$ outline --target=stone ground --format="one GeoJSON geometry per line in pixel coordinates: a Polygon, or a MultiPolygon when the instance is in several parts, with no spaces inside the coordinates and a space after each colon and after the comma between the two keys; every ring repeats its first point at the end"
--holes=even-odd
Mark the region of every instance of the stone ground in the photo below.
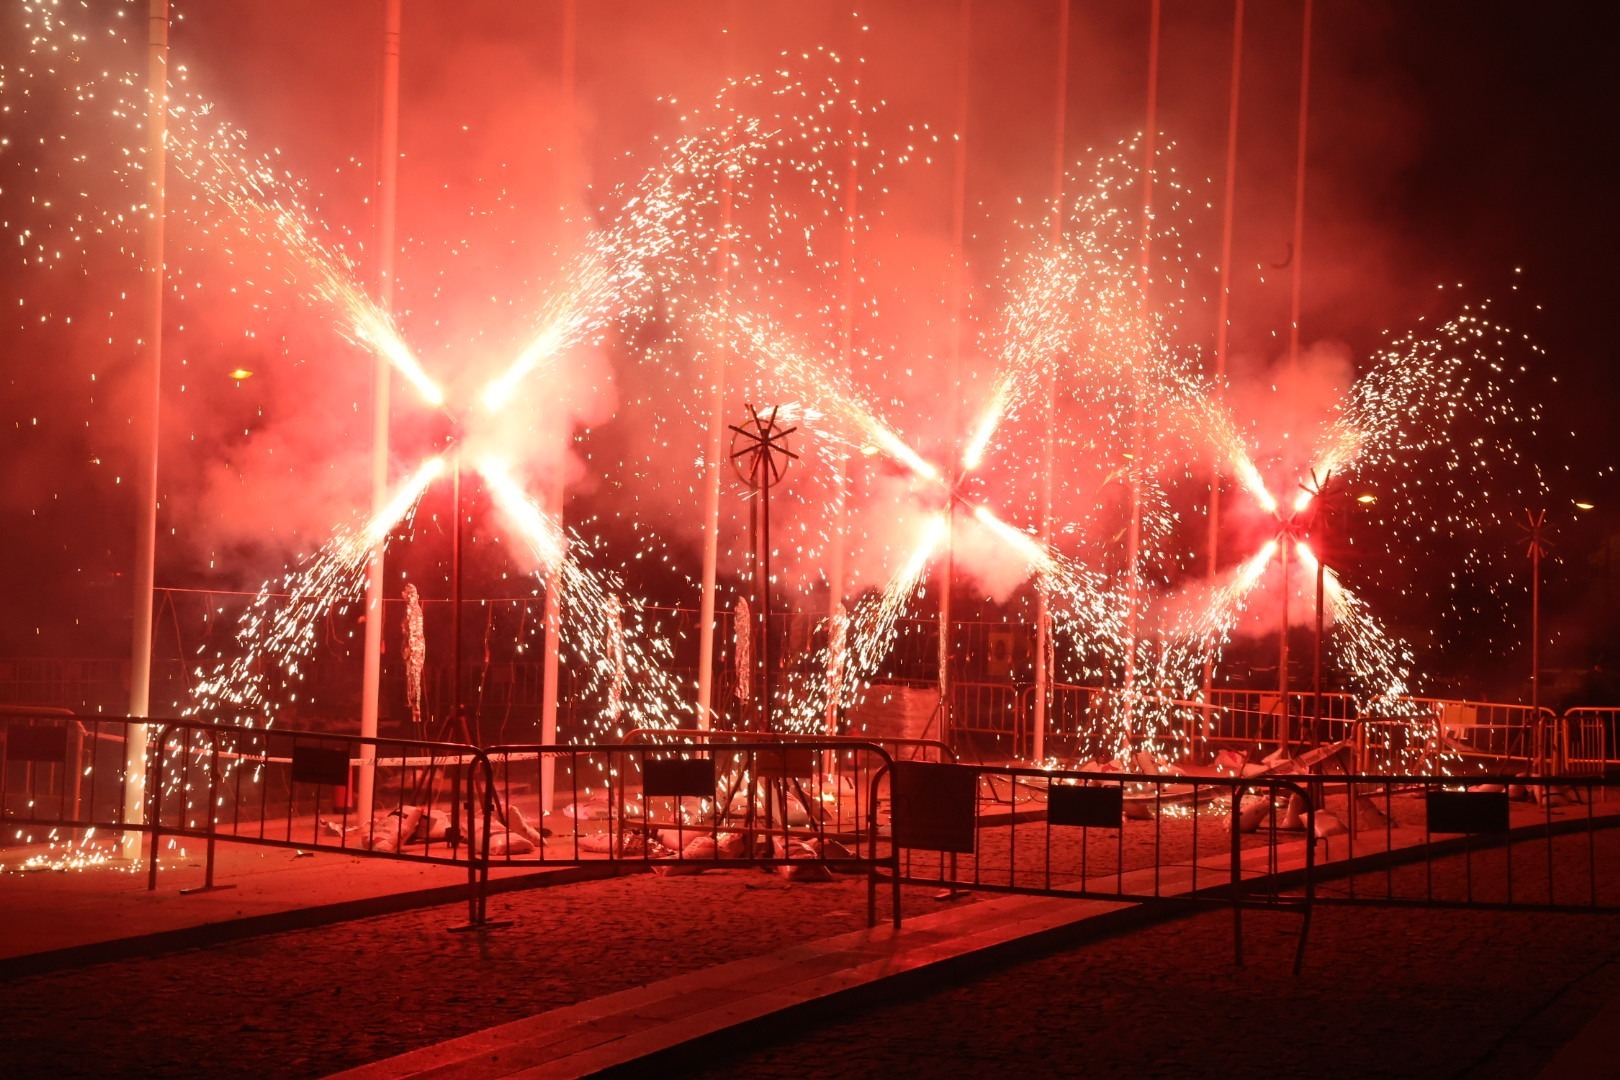
{"type": "MultiPolygon", "coordinates": [[[[502,895],[492,900],[492,916],[515,924],[475,935],[447,932],[465,919],[465,905],[455,904],[176,953],[16,979],[7,984],[0,1019],[0,1074],[15,1076],[318,1076],[559,1007],[733,959],[762,955],[794,943],[865,928],[866,879],[845,876],[831,883],[789,883],[772,874],[749,870],[666,878],[643,874],[502,895]]],[[[905,909],[912,915],[936,909],[931,890],[906,890],[905,909]]]]}
{"type": "MultiPolygon", "coordinates": [[[[959,1075],[985,1069],[1096,1076],[1227,1076],[1256,1069],[1275,1076],[1530,1077],[1602,1005],[1620,993],[1620,915],[1334,907],[1318,907],[1302,975],[1290,974],[1299,917],[1266,911],[1245,913],[1245,967],[1234,965],[1232,915],[1211,910],[946,984],[926,995],[769,1033],[770,1045],[743,1045],[686,1075],[709,1077],[959,1075]]],[[[723,871],[676,879],[637,875],[503,896],[498,914],[516,924],[476,936],[447,933],[463,913],[456,905],[12,981],[0,1022],[5,1073],[14,1076],[316,1076],[615,990],[864,926],[865,882],[851,877],[827,884],[790,883],[757,871],[723,871]]],[[[908,914],[936,909],[931,890],[906,890],[908,914]]]]}
{"type": "Polygon", "coordinates": [[[1302,975],[1290,974],[1298,918],[1270,912],[1246,915],[1246,966],[1234,965],[1231,915],[1214,911],[1132,932],[940,988],[924,997],[789,1032],[771,1046],[740,1047],[734,1055],[682,1074],[708,1078],[910,1076],[996,1075],[1229,1077],[1236,1075],[1339,1077],[1533,1077],[1603,1004],[1620,993],[1620,916],[1343,907],[1318,909],[1302,975]]]}

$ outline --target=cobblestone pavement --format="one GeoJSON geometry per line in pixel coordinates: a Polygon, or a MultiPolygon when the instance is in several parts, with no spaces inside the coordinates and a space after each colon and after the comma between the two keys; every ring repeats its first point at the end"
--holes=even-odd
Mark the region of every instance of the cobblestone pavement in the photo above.
{"type": "MultiPolygon", "coordinates": [[[[1529,1076],[1601,1006],[1620,993],[1620,915],[1320,906],[1301,976],[1290,973],[1298,916],[1258,912],[1245,915],[1246,967],[1233,965],[1231,913],[1216,912],[1153,926],[844,1016],[770,1032],[774,1045],[747,1049],[692,1074],[717,1077],[939,1075],[1024,1068],[1041,1075],[1226,1076],[1257,1069],[1276,1076],[1529,1076]]],[[[465,907],[454,905],[10,981],[0,1019],[0,1056],[6,1076],[317,1076],[648,982],[864,927],[867,883],[860,878],[796,885],[757,871],[713,871],[689,878],[636,875],[498,896],[490,913],[515,925],[481,934],[451,934],[465,907]]],[[[1446,861],[1434,876],[1440,895],[1455,895],[1459,882],[1491,880],[1490,853],[1446,861]]],[[[1420,866],[1364,877],[1361,890],[1416,895],[1432,880],[1420,866]]],[[[1600,832],[1595,854],[1604,865],[1620,865],[1620,834],[1600,832]]],[[[932,889],[907,889],[907,915],[937,910],[932,889]]],[[[1590,841],[1574,836],[1558,842],[1578,853],[1590,841]]]]}
{"type": "MultiPolygon", "coordinates": [[[[1301,976],[1290,973],[1300,918],[1270,911],[1244,914],[1245,966],[1234,964],[1232,914],[1215,911],[1156,925],[940,987],[928,994],[794,1032],[770,1046],[745,1049],[686,1075],[710,1078],[798,1077],[809,1071],[831,1077],[999,1075],[1227,1077],[1247,1073],[1283,1077],[1531,1077],[1609,1000],[1620,995],[1620,915],[1490,910],[1318,906],[1301,976]]],[[[1423,870],[1406,868],[1403,892],[1416,892],[1423,870]]],[[[1380,891],[1387,880],[1382,873],[1363,881],[1364,891],[1380,891]]],[[[1447,860],[1444,877],[1456,881],[1462,860],[1447,860]]]]}
{"type": "MultiPolygon", "coordinates": [[[[733,959],[762,955],[792,944],[865,928],[866,879],[846,876],[829,883],[793,883],[753,869],[668,878],[643,874],[507,894],[492,899],[491,915],[515,925],[474,935],[447,932],[465,918],[465,905],[450,905],[177,953],[17,979],[6,984],[0,1018],[0,1076],[318,1076],[520,1018],[733,959]]],[[[931,891],[907,889],[903,901],[908,916],[936,910],[931,891]]],[[[887,916],[886,897],[880,896],[879,917],[887,916]]]]}

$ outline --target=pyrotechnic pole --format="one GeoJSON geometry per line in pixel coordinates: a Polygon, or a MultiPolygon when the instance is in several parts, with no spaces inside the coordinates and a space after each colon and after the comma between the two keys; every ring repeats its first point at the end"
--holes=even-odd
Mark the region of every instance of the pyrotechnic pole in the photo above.
{"type": "Polygon", "coordinates": [[[469,727],[462,712],[462,665],[463,633],[462,613],[463,589],[462,551],[464,511],[462,503],[462,432],[458,421],[454,431],[454,444],[452,452],[452,501],[454,518],[451,536],[451,615],[452,637],[451,682],[449,713],[458,737],[469,738],[469,727]]]}
{"type": "Polygon", "coordinates": [[[1539,575],[1540,550],[1537,546],[1532,555],[1532,601],[1531,670],[1530,679],[1532,716],[1539,714],[1539,575]]]}
{"type": "MultiPolygon", "coordinates": [[[[1067,83],[1071,0],[1060,0],[1059,11],[1054,133],[1052,216],[1052,241],[1055,249],[1060,245],[1063,237],[1067,83]]],[[[1044,579],[1038,579],[1036,585],[1037,617],[1032,759],[1037,762],[1045,760],[1045,741],[1051,677],[1049,658],[1051,647],[1049,596],[1044,579]]],[[[1052,476],[1055,457],[1055,358],[1048,358],[1043,378],[1044,414],[1043,451],[1043,476],[1040,513],[1040,537],[1043,548],[1051,547],[1052,476]]]]}
{"type": "MultiPolygon", "coordinates": [[[[147,217],[143,251],[144,322],[136,372],[144,400],[149,403],[142,458],[131,474],[136,478],[137,512],[134,561],[134,591],[129,716],[143,719],[149,716],[155,579],[163,310],[167,87],[169,8],[167,0],[150,0],[148,34],[146,184],[147,217]]],[[[124,821],[143,822],[144,818],[148,725],[137,724],[129,726],[125,750],[124,821]]],[[[141,832],[129,829],[120,835],[120,855],[133,861],[141,856],[141,832]]]]}
{"type": "MultiPolygon", "coordinates": [[[[851,87],[848,103],[847,152],[844,185],[844,227],[841,244],[840,321],[837,360],[838,371],[847,375],[850,363],[854,317],[855,249],[859,188],[858,182],[859,82],[858,66],[852,66],[851,87]]],[[[836,663],[843,671],[843,658],[831,656],[833,626],[843,610],[846,572],[846,537],[848,525],[848,481],[849,455],[845,453],[839,456],[835,480],[834,528],[829,563],[827,624],[829,631],[829,665],[836,663]]],[[[830,736],[838,734],[842,677],[837,680],[829,679],[824,721],[824,732],[830,736]]],[[[859,65],[858,50],[851,49],[851,65],[859,65]]],[[[862,31],[856,18],[851,24],[856,36],[862,31]]]]}
{"type": "Polygon", "coordinates": [[[1546,510],[1536,513],[1527,513],[1528,525],[1524,527],[1527,538],[1527,554],[1532,563],[1531,600],[1531,620],[1530,727],[1535,740],[1533,771],[1543,771],[1545,763],[1544,750],[1546,741],[1540,724],[1539,689],[1539,647],[1540,641],[1539,620],[1540,560],[1546,549],[1545,532],[1546,510]]]}
{"type": "MultiPolygon", "coordinates": [[[[1127,538],[1127,604],[1125,634],[1126,644],[1124,679],[1125,722],[1128,729],[1132,722],[1137,646],[1137,626],[1140,603],[1140,558],[1141,494],[1137,451],[1139,447],[1140,401],[1137,388],[1133,385],[1131,405],[1129,485],[1130,515],[1127,538]]],[[[1151,272],[1158,94],[1157,90],[1159,63],[1162,5],[1161,0],[1152,0],[1150,11],[1149,56],[1142,178],[1143,194],[1140,283],[1141,317],[1140,326],[1145,337],[1148,323],[1148,300],[1151,272]]]]}
{"type": "Polygon", "coordinates": [[[1279,674],[1279,706],[1278,751],[1287,751],[1289,744],[1288,722],[1289,718],[1288,696],[1289,690],[1288,665],[1289,659],[1289,577],[1291,557],[1292,532],[1285,529],[1280,539],[1281,547],[1282,591],[1279,674]]]}
{"type": "Polygon", "coordinates": [[[1292,268],[1289,333],[1289,356],[1291,364],[1298,364],[1301,314],[1303,240],[1305,210],[1308,116],[1311,58],[1313,0],[1305,0],[1302,33],[1300,89],[1299,94],[1295,196],[1291,261],[1292,268]]]}
{"type": "MultiPolygon", "coordinates": [[[[401,0],[385,0],[381,49],[381,72],[375,224],[377,260],[376,290],[378,306],[387,314],[392,312],[397,194],[399,61],[401,26],[401,0]]],[[[363,659],[360,732],[363,739],[375,739],[378,732],[385,579],[385,538],[380,538],[371,550],[367,570],[366,613],[363,659]]],[[[374,514],[381,511],[388,498],[389,407],[391,367],[379,353],[372,361],[372,504],[374,514]]],[[[373,810],[375,744],[362,743],[355,806],[358,820],[369,821],[373,810]]]]}
{"type": "Polygon", "coordinates": [[[1313,745],[1321,745],[1324,729],[1322,713],[1322,664],[1324,637],[1325,564],[1323,551],[1316,551],[1316,581],[1315,614],[1316,619],[1313,664],[1313,745]]]}
{"type": "MultiPolygon", "coordinates": [[[[1295,369],[1299,361],[1304,214],[1313,0],[1305,0],[1303,12],[1293,231],[1292,268],[1289,333],[1289,365],[1295,369]]],[[[1281,633],[1279,683],[1281,719],[1279,750],[1288,750],[1288,600],[1289,536],[1285,536],[1282,567],[1283,575],[1282,628],[1281,633]]]]}
{"type": "MultiPolygon", "coordinates": [[[[719,529],[720,475],[724,458],[726,355],[724,347],[717,343],[710,347],[708,369],[710,406],[704,477],[704,543],[699,628],[699,650],[696,722],[699,729],[708,730],[715,714],[712,706],[719,529]]],[[[722,231],[717,254],[717,288],[723,305],[728,285],[730,265],[730,236],[733,205],[733,175],[728,167],[724,173],[721,200],[722,231]]],[[[738,0],[732,0],[727,14],[728,76],[736,69],[738,0]]]]}
{"type": "Polygon", "coordinates": [[[948,742],[951,736],[952,588],[954,577],[954,524],[956,488],[962,478],[958,455],[960,416],[960,373],[966,286],[965,217],[966,195],[966,153],[971,61],[972,0],[961,0],[959,15],[959,72],[951,220],[953,271],[951,301],[952,329],[949,363],[949,411],[950,455],[953,465],[949,478],[950,490],[944,510],[946,527],[946,557],[941,568],[938,650],[939,736],[948,742]]]}
{"type": "MultiPolygon", "coordinates": [[[[1219,268],[1220,286],[1218,294],[1216,335],[1214,353],[1213,392],[1218,406],[1223,399],[1229,341],[1232,251],[1234,234],[1236,172],[1243,43],[1244,0],[1234,0],[1231,70],[1222,217],[1222,233],[1219,268]]],[[[1217,574],[1221,477],[1223,463],[1217,456],[1212,459],[1206,537],[1206,574],[1212,588],[1217,574]]],[[[1203,699],[1207,704],[1211,697],[1214,661],[1213,653],[1206,653],[1203,674],[1203,699]]]]}
{"type": "MultiPolygon", "coordinates": [[[[563,574],[567,551],[562,551],[548,570],[545,583],[543,620],[541,744],[552,745],[558,743],[557,726],[563,574]]],[[[576,78],[577,12],[575,0],[564,0],[562,7],[561,73],[560,80],[564,97],[564,121],[570,139],[577,130],[576,78]]],[[[570,434],[566,425],[559,425],[559,454],[549,494],[549,509],[561,534],[564,519],[567,458],[570,434]]],[[[547,815],[553,808],[555,783],[555,758],[542,754],[540,776],[540,812],[547,815]]],[[[575,171],[572,166],[571,142],[563,139],[564,171],[563,194],[571,198],[575,189],[575,171]]]]}

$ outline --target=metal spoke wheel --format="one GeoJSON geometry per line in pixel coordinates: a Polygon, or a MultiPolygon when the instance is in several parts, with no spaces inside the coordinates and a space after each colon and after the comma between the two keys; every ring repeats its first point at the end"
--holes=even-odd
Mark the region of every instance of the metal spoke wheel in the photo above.
{"type": "Polygon", "coordinates": [[[767,489],[781,479],[789,461],[799,456],[789,448],[787,437],[796,431],[796,427],[782,427],[777,421],[779,406],[773,406],[766,415],[749,403],[750,420],[743,425],[730,425],[734,433],[730,457],[738,476],[755,489],[767,489]]]}

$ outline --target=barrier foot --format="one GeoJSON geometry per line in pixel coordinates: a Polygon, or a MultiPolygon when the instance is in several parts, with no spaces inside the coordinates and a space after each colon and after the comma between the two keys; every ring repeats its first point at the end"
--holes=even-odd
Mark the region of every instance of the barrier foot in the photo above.
{"type": "Polygon", "coordinates": [[[179,889],[180,895],[190,895],[209,892],[230,890],[236,888],[236,884],[214,884],[210,883],[202,885],[179,889]]]}
{"type": "Polygon", "coordinates": [[[448,933],[471,933],[506,928],[516,925],[513,920],[505,920],[501,921],[487,921],[480,923],[471,923],[448,928],[448,933]]]}

